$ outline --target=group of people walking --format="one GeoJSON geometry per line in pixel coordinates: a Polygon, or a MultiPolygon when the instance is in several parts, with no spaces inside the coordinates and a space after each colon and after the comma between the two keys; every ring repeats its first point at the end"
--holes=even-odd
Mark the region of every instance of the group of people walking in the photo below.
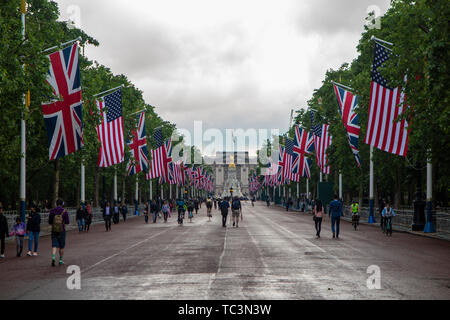
{"type": "MultiPolygon", "coordinates": [[[[339,238],[340,228],[340,219],[343,215],[343,207],[342,202],[338,200],[338,196],[334,194],[334,200],[329,203],[329,215],[331,219],[331,230],[334,238],[339,238]]],[[[396,215],[394,210],[387,201],[385,204],[382,200],[380,207],[380,227],[387,236],[392,236],[392,218],[396,215]]],[[[320,239],[321,226],[324,215],[324,208],[321,200],[317,199],[314,203],[313,210],[313,219],[315,223],[316,236],[320,239]]],[[[352,214],[352,225],[356,231],[360,218],[360,208],[358,203],[353,199],[350,209],[352,214]]]]}

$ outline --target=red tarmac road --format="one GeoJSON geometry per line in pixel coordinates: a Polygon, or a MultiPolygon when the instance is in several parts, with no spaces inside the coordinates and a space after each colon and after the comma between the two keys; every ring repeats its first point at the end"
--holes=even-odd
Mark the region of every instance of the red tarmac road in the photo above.
{"type": "Polygon", "coordinates": [[[316,239],[312,216],[296,212],[288,212],[278,207],[267,208],[263,202],[257,202],[255,207],[244,203],[244,219],[237,228],[222,228],[220,212],[213,209],[212,221],[208,222],[204,205],[190,224],[186,218],[183,226],[178,226],[174,213],[168,223],[145,224],[142,216],[112,227],[112,232],[105,232],[103,224],[92,226],[89,234],[68,231],[64,266],[50,267],[51,245],[49,236],[40,238],[39,257],[15,257],[15,243],[7,244],[6,259],[0,260],[0,299],[229,299],[450,299],[450,245],[447,241],[394,232],[393,237],[386,237],[377,227],[362,225],[355,232],[349,222],[341,222],[340,240],[332,239],[329,218],[325,218],[320,239],[316,239]],[[66,283],[69,276],[66,272],[69,265],[78,265],[81,270],[81,290],[68,290],[66,283]],[[381,289],[367,288],[367,268],[373,264],[380,268],[381,289]]]}

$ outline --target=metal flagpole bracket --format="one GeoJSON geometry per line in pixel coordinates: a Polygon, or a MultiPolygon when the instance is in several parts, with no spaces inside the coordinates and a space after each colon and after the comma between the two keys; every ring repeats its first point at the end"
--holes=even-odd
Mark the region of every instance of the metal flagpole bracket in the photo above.
{"type": "Polygon", "coordinates": [[[46,53],[46,52],[50,51],[67,46],[77,41],[82,41],[82,37],[80,35],[79,37],[73,40],[69,41],[65,43],[63,43],[58,46],[56,46],[43,50],[42,53],[46,53]]]}
{"type": "Polygon", "coordinates": [[[371,39],[369,40],[371,40],[384,43],[385,44],[393,46],[394,44],[378,38],[372,35],[371,39]]]}
{"type": "Polygon", "coordinates": [[[92,96],[95,97],[100,96],[110,92],[115,91],[119,89],[124,88],[125,86],[123,83],[122,85],[108,90],[102,92],[94,95],[92,96]]]}
{"type": "Polygon", "coordinates": [[[353,92],[354,89],[350,87],[344,85],[336,82],[335,81],[331,81],[331,83],[337,86],[339,86],[349,90],[352,90],[353,92]]]}
{"type": "Polygon", "coordinates": [[[140,110],[136,112],[129,114],[127,115],[130,116],[136,114],[138,114],[146,111],[147,110],[144,109],[140,110]]]}

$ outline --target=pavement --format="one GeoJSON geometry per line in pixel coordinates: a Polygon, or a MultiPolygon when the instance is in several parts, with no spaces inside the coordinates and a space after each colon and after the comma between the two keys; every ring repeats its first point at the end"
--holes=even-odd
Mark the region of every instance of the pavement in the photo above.
{"type": "Polygon", "coordinates": [[[325,299],[338,300],[398,300],[421,299],[450,300],[450,242],[443,240],[417,236],[406,233],[394,232],[392,237],[385,237],[378,228],[361,224],[356,232],[348,222],[342,220],[340,239],[332,239],[329,218],[323,220],[321,239],[315,236],[314,223],[311,217],[272,206],[268,208],[264,202],[257,202],[253,208],[249,202],[243,205],[243,220],[236,229],[231,226],[223,229],[219,211],[213,209],[213,221],[208,221],[204,205],[191,223],[186,219],[182,227],[178,225],[174,213],[166,224],[160,220],[155,224],[144,224],[144,218],[140,217],[112,226],[112,232],[105,232],[103,225],[92,226],[89,233],[68,232],[64,266],[50,267],[51,246],[50,237],[41,237],[38,257],[15,257],[15,244],[6,244],[6,259],[0,260],[0,299],[32,299],[41,300],[64,299],[130,299],[205,300],[228,299],[320,300],[325,299]],[[72,277],[67,268],[74,265],[81,269],[81,289],[68,289],[67,283],[72,277]],[[372,273],[374,269],[379,270],[380,289],[368,289],[368,280],[377,275],[372,273]]]}

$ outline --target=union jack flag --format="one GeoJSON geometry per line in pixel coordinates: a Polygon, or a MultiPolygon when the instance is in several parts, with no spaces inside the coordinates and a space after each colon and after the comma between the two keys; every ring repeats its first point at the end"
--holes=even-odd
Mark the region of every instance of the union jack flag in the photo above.
{"type": "Polygon", "coordinates": [[[295,134],[293,150],[293,173],[296,174],[293,181],[299,182],[300,177],[305,177],[310,178],[311,175],[310,172],[311,161],[304,155],[308,154],[312,154],[314,151],[314,136],[309,132],[295,125],[295,134]]]}
{"type": "Polygon", "coordinates": [[[360,129],[359,121],[359,117],[355,110],[358,105],[357,96],[346,90],[334,84],[334,90],[336,94],[339,106],[339,111],[342,117],[343,122],[345,127],[347,131],[347,135],[351,149],[357,163],[358,167],[361,167],[361,161],[359,153],[358,145],[360,129]]]}
{"type": "Polygon", "coordinates": [[[127,142],[128,146],[130,147],[130,151],[132,156],[128,162],[127,169],[128,175],[133,175],[138,173],[142,171],[147,171],[148,163],[148,152],[146,142],[145,117],[144,111],[139,116],[139,120],[137,130],[133,130],[132,133],[133,139],[127,142]]]}
{"type": "Polygon", "coordinates": [[[149,173],[150,178],[154,178],[159,177],[159,183],[161,184],[174,181],[174,174],[172,164],[172,155],[171,157],[172,149],[172,143],[170,138],[165,143],[155,150],[152,150],[152,158],[151,167],[149,173]]]}
{"type": "Polygon", "coordinates": [[[50,65],[46,81],[50,84],[53,90],[53,94],[59,98],[41,105],[47,132],[49,147],[49,159],[54,160],[80,150],[84,146],[83,139],[82,114],[82,102],[80,74],[78,56],[78,44],[74,43],[73,45],[53,53],[49,55],[50,65]]]}

